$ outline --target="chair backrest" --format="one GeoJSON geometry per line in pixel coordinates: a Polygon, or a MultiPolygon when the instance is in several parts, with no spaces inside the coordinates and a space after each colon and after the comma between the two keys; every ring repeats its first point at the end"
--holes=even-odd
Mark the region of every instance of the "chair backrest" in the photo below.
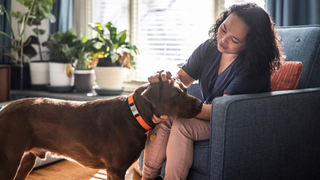
{"type": "Polygon", "coordinates": [[[305,26],[296,26],[278,27],[277,30],[278,33],[281,38],[283,45],[283,50],[286,56],[285,61],[301,61],[303,64],[303,68],[299,82],[297,88],[299,89],[316,87],[320,87],[320,25],[307,25],[305,26]]]}

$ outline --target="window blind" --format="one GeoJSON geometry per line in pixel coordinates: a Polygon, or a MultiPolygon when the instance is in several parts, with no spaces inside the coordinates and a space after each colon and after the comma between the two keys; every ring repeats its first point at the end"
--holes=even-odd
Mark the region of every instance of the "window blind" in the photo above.
{"type": "MultiPolygon", "coordinates": [[[[177,65],[186,61],[195,49],[199,45],[209,38],[208,31],[214,22],[214,11],[215,5],[213,0],[126,0],[92,0],[92,19],[94,23],[98,22],[104,25],[110,21],[118,28],[118,32],[125,29],[129,31],[131,44],[137,45],[141,53],[136,58],[137,62],[136,67],[136,79],[146,81],[147,77],[159,70],[168,70],[175,74],[179,69],[177,65]]],[[[94,31],[92,36],[95,37],[94,31]]]]}
{"type": "Polygon", "coordinates": [[[179,69],[177,65],[186,61],[192,53],[196,47],[209,38],[208,31],[213,23],[213,0],[147,0],[135,0],[135,14],[137,19],[132,28],[135,29],[137,38],[135,42],[140,51],[137,63],[137,80],[144,80],[158,70],[168,70],[175,74],[179,69]]]}
{"type": "MultiPolygon", "coordinates": [[[[104,26],[106,24],[110,21],[116,28],[117,26],[117,31],[118,33],[125,29],[128,30],[129,28],[129,5],[128,0],[92,0],[92,22],[95,23],[100,23],[104,26]]],[[[95,37],[95,33],[94,36],[92,37],[95,37]]]]}

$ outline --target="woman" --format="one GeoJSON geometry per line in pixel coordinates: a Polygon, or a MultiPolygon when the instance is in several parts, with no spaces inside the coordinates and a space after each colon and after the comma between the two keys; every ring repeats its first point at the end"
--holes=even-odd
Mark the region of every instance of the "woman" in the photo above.
{"type": "Polygon", "coordinates": [[[159,76],[162,81],[169,79],[179,80],[189,87],[195,80],[199,80],[201,92],[205,101],[201,112],[195,118],[187,119],[169,117],[165,115],[152,117],[154,122],[160,122],[149,136],[154,135],[153,138],[147,140],[145,150],[143,173],[143,180],[153,179],[159,175],[161,167],[165,159],[167,159],[165,180],[186,179],[193,160],[193,142],[196,141],[208,140],[210,136],[210,130],[211,102],[215,97],[251,93],[271,92],[270,74],[279,67],[280,61],[283,57],[281,50],[281,42],[278,38],[275,31],[275,26],[267,13],[261,8],[255,4],[251,3],[239,5],[234,5],[224,12],[209,31],[210,39],[199,46],[190,57],[188,61],[177,74],[174,78],[170,72],[160,71],[155,75],[148,78],[150,83],[154,83],[159,82],[159,76]]]}

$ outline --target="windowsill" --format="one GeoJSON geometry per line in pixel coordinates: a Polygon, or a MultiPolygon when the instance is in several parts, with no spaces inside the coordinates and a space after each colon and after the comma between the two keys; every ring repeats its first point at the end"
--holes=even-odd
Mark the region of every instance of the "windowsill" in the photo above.
{"type": "Polygon", "coordinates": [[[144,84],[149,83],[146,81],[133,80],[129,81],[124,81],[123,85],[124,87],[124,92],[132,93],[134,90],[144,84]]]}
{"type": "Polygon", "coordinates": [[[104,96],[98,95],[93,89],[92,93],[75,93],[77,92],[63,93],[52,92],[45,90],[42,91],[38,90],[11,90],[10,92],[11,96],[11,100],[15,100],[24,98],[35,97],[55,98],[60,99],[68,100],[87,101],[95,100],[100,99],[108,99],[123,95],[128,95],[132,93],[135,89],[144,84],[148,82],[144,81],[137,81],[133,80],[135,81],[125,81],[123,85],[124,87],[124,91],[122,94],[118,95],[110,95],[104,96]]]}

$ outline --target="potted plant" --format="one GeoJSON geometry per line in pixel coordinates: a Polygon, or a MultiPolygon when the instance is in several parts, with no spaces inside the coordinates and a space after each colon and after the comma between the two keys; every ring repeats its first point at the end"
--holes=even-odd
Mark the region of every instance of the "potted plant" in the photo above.
{"type": "Polygon", "coordinates": [[[71,48],[77,45],[77,37],[74,31],[72,29],[63,33],[57,32],[49,36],[47,41],[42,44],[47,47],[49,51],[48,52],[51,58],[49,64],[49,79],[50,85],[47,87],[53,90],[57,87],[61,89],[67,89],[69,92],[73,86],[74,81],[73,69],[72,65],[73,61],[73,57],[71,53],[66,53],[70,47],[71,48]]]}
{"type": "Polygon", "coordinates": [[[111,22],[108,22],[105,26],[109,33],[105,33],[103,26],[99,23],[91,24],[90,26],[97,34],[96,38],[93,39],[93,41],[97,42],[95,48],[94,53],[99,53],[103,56],[99,58],[97,66],[94,69],[96,77],[96,81],[99,89],[112,90],[123,90],[124,68],[130,68],[135,66],[135,63],[133,54],[138,54],[139,52],[138,48],[126,41],[127,35],[126,30],[117,33],[117,28],[113,26],[111,22]]]}
{"type": "Polygon", "coordinates": [[[94,43],[95,42],[91,40],[87,40],[85,35],[84,35],[81,40],[77,40],[76,45],[76,46],[71,47],[67,47],[65,51],[63,52],[67,54],[67,56],[72,56],[73,59],[75,63],[74,77],[74,81],[75,91],[79,93],[88,93],[92,92],[93,88],[94,80],[94,73],[92,61],[93,60],[91,51],[93,50],[94,43]]]}
{"type": "MultiPolygon", "coordinates": [[[[37,53],[35,49],[31,43],[23,47],[23,52],[30,55],[34,56],[35,54],[39,54],[40,60],[34,60],[29,62],[30,71],[31,79],[31,84],[34,89],[46,89],[46,85],[49,84],[49,60],[43,60],[40,41],[39,36],[44,35],[46,31],[39,28],[43,19],[49,19],[51,23],[54,23],[56,20],[54,15],[49,11],[52,9],[55,0],[35,0],[32,8],[28,6],[31,0],[20,0],[19,2],[26,7],[27,7],[30,14],[28,21],[28,25],[36,28],[32,29],[36,36],[32,35],[28,38],[33,38],[36,45],[37,45],[38,53],[37,53]]],[[[20,23],[22,20],[21,13],[16,13],[14,16],[19,19],[20,23]]]]}
{"type": "MultiPolygon", "coordinates": [[[[11,89],[22,89],[29,88],[30,84],[30,80],[28,72],[29,68],[24,64],[24,54],[30,58],[34,55],[33,53],[29,54],[25,53],[24,49],[27,45],[37,43],[34,37],[30,37],[23,43],[23,37],[30,15],[30,11],[24,14],[19,12],[15,12],[11,11],[10,16],[15,17],[19,15],[22,20],[20,23],[20,27],[17,36],[13,33],[12,23],[8,13],[3,5],[0,5],[0,16],[5,14],[10,25],[11,34],[0,31],[1,36],[7,41],[10,42],[10,45],[6,47],[2,47],[5,49],[5,52],[1,52],[5,55],[10,57],[11,69],[11,89]]],[[[31,0],[28,7],[33,8],[36,0],[31,0]]]]}

